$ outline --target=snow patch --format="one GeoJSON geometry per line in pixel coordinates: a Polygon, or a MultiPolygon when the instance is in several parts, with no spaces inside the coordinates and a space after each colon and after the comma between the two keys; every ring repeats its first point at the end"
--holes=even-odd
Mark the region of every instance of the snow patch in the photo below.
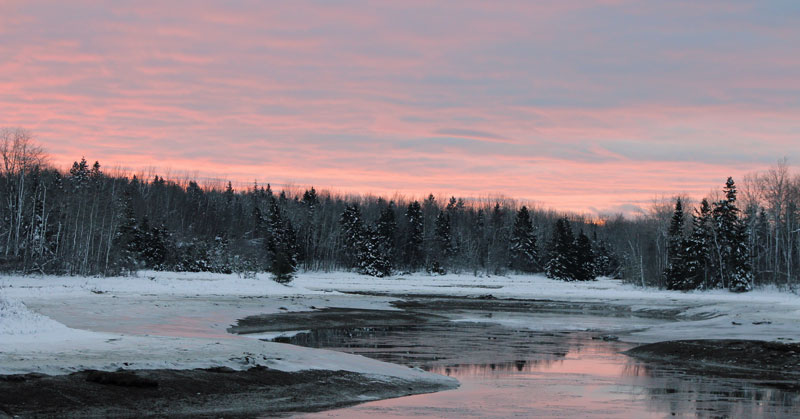
{"type": "Polygon", "coordinates": [[[29,335],[64,332],[69,328],[47,317],[31,311],[21,301],[11,300],[0,294],[0,337],[7,339],[14,336],[29,335]]]}

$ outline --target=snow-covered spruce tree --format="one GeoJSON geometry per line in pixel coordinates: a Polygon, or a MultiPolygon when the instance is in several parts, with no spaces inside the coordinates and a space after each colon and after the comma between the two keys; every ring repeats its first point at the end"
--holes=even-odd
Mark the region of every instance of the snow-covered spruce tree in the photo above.
{"type": "Polygon", "coordinates": [[[300,247],[301,251],[301,258],[306,264],[306,269],[310,269],[314,268],[313,264],[314,258],[317,253],[317,237],[320,232],[318,222],[318,210],[320,206],[318,195],[313,185],[310,189],[304,191],[303,196],[301,201],[303,205],[304,211],[300,211],[298,235],[302,244],[300,247]]]}
{"type": "Polygon", "coordinates": [[[141,234],[141,240],[139,248],[139,255],[146,268],[159,270],[164,269],[164,265],[167,255],[167,247],[165,239],[166,233],[157,227],[150,227],[147,217],[143,217],[139,227],[141,234]]]}
{"type": "Polygon", "coordinates": [[[371,227],[365,233],[365,239],[362,243],[362,248],[359,253],[359,272],[363,274],[378,277],[383,277],[391,274],[392,267],[385,240],[376,227],[371,227]]]}
{"type": "Polygon", "coordinates": [[[450,219],[452,241],[451,246],[451,254],[449,263],[452,267],[459,268],[465,265],[465,252],[468,242],[465,234],[463,234],[465,230],[466,219],[465,202],[460,198],[451,197],[446,208],[446,212],[450,219]]]}
{"type": "Polygon", "coordinates": [[[565,217],[560,219],[555,223],[553,233],[549,246],[549,259],[545,267],[545,272],[547,277],[566,281],[572,281],[576,279],[573,274],[577,260],[576,252],[574,247],[575,239],[568,219],[565,217]]]}
{"type": "Polygon", "coordinates": [[[711,216],[711,210],[707,199],[704,198],[701,202],[700,206],[692,216],[692,231],[685,246],[686,250],[686,277],[685,286],[681,289],[694,289],[707,288],[710,286],[709,279],[710,270],[713,265],[711,258],[711,250],[714,237],[711,216]]]}
{"type": "Polygon", "coordinates": [[[365,230],[361,248],[358,254],[358,258],[359,272],[366,275],[381,277],[390,275],[392,271],[392,254],[396,224],[394,213],[393,202],[382,208],[379,218],[373,226],[365,230]]]}
{"type": "Polygon", "coordinates": [[[453,254],[453,240],[451,230],[450,215],[440,210],[435,221],[435,243],[430,265],[428,268],[429,272],[440,274],[446,274],[446,266],[449,266],[450,259],[453,254]]]}
{"type": "Polygon", "coordinates": [[[576,262],[573,266],[573,271],[572,275],[575,280],[582,281],[588,281],[596,279],[595,270],[595,258],[589,238],[581,231],[575,241],[574,249],[576,257],[576,262]]]}
{"type": "Polygon", "coordinates": [[[267,239],[265,242],[270,261],[270,271],[273,275],[275,281],[281,283],[287,283],[291,280],[297,268],[297,241],[294,229],[290,221],[284,217],[281,209],[276,201],[272,200],[270,208],[269,220],[270,226],[267,239]]]}
{"type": "Polygon", "coordinates": [[[342,246],[342,258],[344,265],[348,268],[357,268],[359,265],[359,260],[366,236],[365,229],[360,210],[357,204],[346,205],[344,210],[340,217],[339,223],[341,228],[340,231],[340,238],[342,246]]]}
{"type": "Polygon", "coordinates": [[[725,198],[715,203],[712,213],[716,236],[716,256],[718,260],[715,273],[718,286],[725,287],[735,292],[744,292],[752,289],[752,275],[747,245],[746,227],[739,217],[739,210],[736,205],[736,188],[733,179],[729,177],[723,190],[725,198]]]}
{"type": "Polygon", "coordinates": [[[193,238],[186,242],[182,242],[178,243],[177,250],[179,253],[178,262],[175,270],[189,272],[209,272],[213,271],[213,264],[211,260],[211,251],[208,243],[197,238],[193,238]]]}
{"type": "Polygon", "coordinates": [[[595,240],[595,272],[596,276],[602,276],[616,279],[621,278],[621,264],[619,259],[610,246],[605,240],[595,240]]]}
{"type": "Polygon", "coordinates": [[[675,205],[675,209],[673,214],[668,232],[668,264],[663,273],[667,289],[674,290],[687,290],[691,288],[688,278],[687,267],[687,249],[688,245],[687,241],[684,237],[684,228],[685,220],[681,198],[677,198],[675,205]]]}
{"type": "Polygon", "coordinates": [[[88,164],[85,158],[81,158],[81,162],[74,162],[69,172],[70,176],[70,180],[76,189],[82,189],[88,186],[91,174],[89,169],[88,164]]]}
{"type": "Polygon", "coordinates": [[[741,222],[737,224],[736,239],[732,246],[731,262],[729,263],[730,277],[729,290],[735,292],[744,292],[752,290],[753,286],[753,282],[752,267],[746,240],[747,240],[746,226],[741,222]]]}
{"type": "Polygon", "coordinates": [[[391,262],[394,260],[395,246],[395,240],[397,229],[397,224],[395,216],[395,206],[394,202],[390,202],[387,206],[381,209],[380,215],[376,223],[375,229],[381,244],[384,257],[391,262]]]}
{"type": "Polygon", "coordinates": [[[113,263],[112,267],[115,272],[120,273],[131,272],[135,270],[137,266],[141,236],[131,198],[130,193],[126,190],[120,204],[123,208],[119,221],[119,226],[113,240],[112,247],[114,255],[112,259],[113,263]]]}
{"type": "Polygon", "coordinates": [[[407,225],[403,246],[403,261],[413,272],[419,269],[424,259],[423,249],[424,231],[424,220],[421,205],[417,200],[408,205],[405,214],[407,225]]]}
{"type": "Polygon", "coordinates": [[[229,250],[229,240],[223,235],[216,235],[212,244],[208,249],[208,255],[207,259],[209,260],[211,271],[217,273],[224,273],[226,274],[233,273],[233,263],[234,261],[229,250]]]}
{"type": "Polygon", "coordinates": [[[522,206],[517,213],[509,244],[510,268],[517,271],[528,273],[539,271],[538,262],[538,249],[535,235],[529,212],[526,206],[522,206]]]}

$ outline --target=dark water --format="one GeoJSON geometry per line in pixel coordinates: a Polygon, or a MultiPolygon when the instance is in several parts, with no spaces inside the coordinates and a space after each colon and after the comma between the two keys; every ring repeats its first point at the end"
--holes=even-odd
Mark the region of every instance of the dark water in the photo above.
{"type": "Polygon", "coordinates": [[[641,363],[621,353],[633,346],[626,343],[593,339],[603,334],[602,330],[583,331],[554,329],[575,329],[572,324],[606,325],[619,333],[620,326],[648,320],[615,315],[606,318],[595,313],[583,315],[572,313],[567,315],[568,321],[556,320],[553,312],[500,313],[472,311],[451,313],[449,319],[406,326],[316,329],[289,339],[289,343],[359,354],[385,361],[416,367],[457,378],[462,386],[455,390],[366,403],[348,408],[303,415],[310,417],[344,417],[348,418],[385,417],[660,417],[686,416],[748,418],[752,417],[793,418],[800,417],[800,394],[746,380],[697,375],[673,366],[641,363]],[[507,325],[527,324],[548,330],[528,330],[507,325]],[[470,318],[469,322],[451,321],[463,317],[470,318]],[[495,319],[506,326],[488,322],[495,319]],[[487,322],[477,322],[482,315],[487,322]]]}

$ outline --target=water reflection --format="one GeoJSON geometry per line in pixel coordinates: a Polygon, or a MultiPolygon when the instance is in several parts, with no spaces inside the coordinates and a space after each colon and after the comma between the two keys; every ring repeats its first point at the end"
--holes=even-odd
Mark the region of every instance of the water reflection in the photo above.
{"type": "Polygon", "coordinates": [[[332,349],[422,368],[429,371],[458,378],[462,385],[458,390],[367,403],[349,408],[308,415],[314,417],[343,417],[352,418],[381,416],[396,417],[500,417],[522,416],[601,417],[661,417],[673,415],[711,417],[795,417],[800,409],[800,395],[745,380],[699,376],[668,365],[643,364],[621,353],[632,346],[621,342],[607,342],[590,339],[597,333],[577,332],[538,332],[510,329],[497,324],[479,323],[434,322],[407,327],[388,327],[319,329],[289,338],[291,344],[332,349]]]}
{"type": "Polygon", "coordinates": [[[489,378],[513,374],[532,374],[537,373],[560,374],[581,374],[606,377],[641,376],[647,377],[651,376],[651,370],[642,364],[631,362],[623,364],[616,362],[603,362],[593,358],[575,357],[575,353],[568,353],[560,359],[555,357],[551,359],[520,360],[504,363],[443,365],[436,365],[425,368],[427,371],[460,379],[470,377],[484,377],[489,378]]]}

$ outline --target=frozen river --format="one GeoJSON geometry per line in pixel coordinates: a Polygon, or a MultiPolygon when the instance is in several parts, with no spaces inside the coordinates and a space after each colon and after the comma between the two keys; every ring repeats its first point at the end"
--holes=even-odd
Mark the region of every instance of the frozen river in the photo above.
{"type": "Polygon", "coordinates": [[[663,327],[677,324],[669,310],[640,312],[617,310],[601,303],[445,298],[406,298],[404,302],[391,304],[392,297],[341,295],[251,298],[202,296],[190,297],[135,296],[131,298],[102,295],[78,298],[30,300],[31,307],[72,327],[96,331],[167,336],[243,339],[225,331],[235,320],[262,313],[274,317],[263,333],[297,330],[308,331],[282,340],[295,345],[332,349],[419,368],[457,378],[462,385],[456,390],[365,403],[346,408],[304,415],[311,417],[612,417],[656,417],[687,416],[720,417],[799,417],[800,394],[751,380],[716,377],[690,372],[678,366],[639,362],[621,353],[635,345],[625,342],[631,332],[655,326],[663,327]],[[318,307],[344,307],[360,309],[358,322],[345,311],[328,322],[317,321],[318,307]],[[398,314],[400,310],[419,316],[419,321],[385,322],[398,314]],[[621,341],[605,341],[597,337],[617,335],[621,341]],[[299,315],[307,316],[297,321],[290,320],[299,315]]]}

